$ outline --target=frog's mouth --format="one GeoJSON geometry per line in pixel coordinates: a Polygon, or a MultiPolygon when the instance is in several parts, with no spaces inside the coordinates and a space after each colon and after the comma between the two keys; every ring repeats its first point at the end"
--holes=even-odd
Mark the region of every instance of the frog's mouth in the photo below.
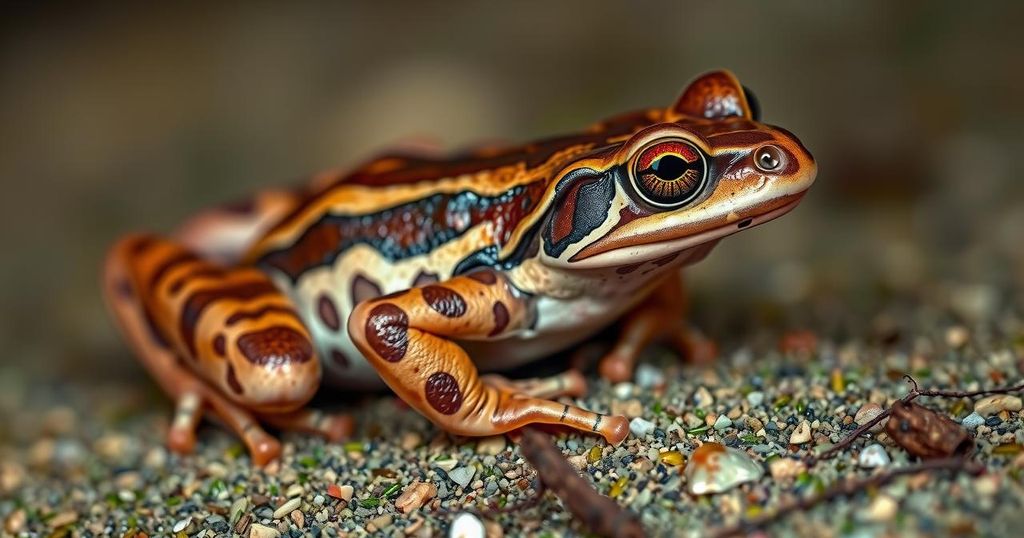
{"type": "Polygon", "coordinates": [[[593,269],[604,268],[648,260],[654,260],[708,243],[712,243],[739,231],[760,225],[786,214],[798,205],[807,191],[801,192],[781,198],[755,215],[738,218],[724,218],[727,222],[696,233],[689,233],[685,230],[674,230],[671,236],[666,238],[637,236],[615,238],[600,245],[600,250],[596,249],[597,245],[590,245],[574,255],[570,260],[572,267],[584,269],[593,269]]]}

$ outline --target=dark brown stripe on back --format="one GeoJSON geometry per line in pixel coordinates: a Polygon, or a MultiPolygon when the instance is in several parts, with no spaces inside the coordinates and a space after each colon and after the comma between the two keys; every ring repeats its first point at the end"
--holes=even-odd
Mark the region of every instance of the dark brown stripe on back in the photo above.
{"type": "Polygon", "coordinates": [[[147,289],[150,290],[155,290],[165,275],[173,269],[183,264],[199,261],[199,259],[195,254],[186,251],[182,251],[163,261],[154,271],[150,276],[147,289]]]}
{"type": "Polygon", "coordinates": [[[261,296],[279,293],[276,287],[270,281],[257,281],[245,282],[226,287],[198,290],[189,297],[182,308],[179,323],[179,335],[193,358],[196,354],[195,335],[196,326],[203,312],[210,304],[220,300],[250,300],[261,296]]]}

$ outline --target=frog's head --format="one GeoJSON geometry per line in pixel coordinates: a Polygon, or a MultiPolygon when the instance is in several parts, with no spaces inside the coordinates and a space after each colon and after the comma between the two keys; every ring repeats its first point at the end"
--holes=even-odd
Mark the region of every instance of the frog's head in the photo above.
{"type": "Polygon", "coordinates": [[[721,71],[705,74],[690,84],[671,108],[650,113],[653,123],[576,159],[561,170],[553,184],[553,208],[542,232],[542,262],[556,267],[588,269],[632,266],[648,261],[671,260],[676,254],[701,245],[712,245],[720,238],[774,219],[794,208],[815,179],[816,165],[808,150],[788,131],[760,122],[752,94],[745,90],[730,72],[721,71]]]}

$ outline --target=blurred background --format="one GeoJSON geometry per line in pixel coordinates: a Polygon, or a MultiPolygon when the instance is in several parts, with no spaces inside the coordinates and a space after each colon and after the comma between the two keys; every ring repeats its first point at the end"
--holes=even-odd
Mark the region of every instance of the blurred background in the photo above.
{"type": "Polygon", "coordinates": [[[865,329],[857,320],[890,298],[938,297],[964,319],[992,309],[1020,309],[1024,276],[1024,186],[1023,41],[1020,28],[1024,5],[1018,2],[977,3],[786,1],[782,2],[591,2],[286,4],[258,2],[147,8],[134,4],[5,5],[0,11],[0,231],[4,252],[0,266],[0,375],[85,383],[144,377],[110,325],[99,294],[98,271],[105,249],[118,235],[135,230],[166,230],[201,208],[348,163],[410,138],[433,138],[452,150],[481,139],[518,141],[576,130],[602,117],[641,107],[668,105],[691,78],[707,69],[728,67],[759,96],[766,120],[795,132],[819,160],[818,182],[799,209],[779,221],[729,239],[690,273],[698,323],[719,339],[753,327],[797,328],[824,318],[826,336],[843,340],[865,329]]]}

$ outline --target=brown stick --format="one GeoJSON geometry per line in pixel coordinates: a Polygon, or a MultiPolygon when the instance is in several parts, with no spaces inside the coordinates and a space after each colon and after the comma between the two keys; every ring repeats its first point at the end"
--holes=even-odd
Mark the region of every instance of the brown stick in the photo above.
{"type": "MultiPolygon", "coordinates": [[[[916,380],[911,375],[903,375],[904,379],[911,383],[913,387],[907,395],[900,399],[901,402],[909,402],[920,396],[945,397],[959,398],[995,394],[1005,394],[1024,391],[1024,383],[1012,386],[974,391],[958,391],[935,389],[921,390],[916,380]]],[[[846,437],[819,455],[810,455],[804,458],[805,463],[809,468],[822,460],[831,458],[850,445],[863,434],[880,422],[890,416],[892,410],[890,406],[871,420],[857,428],[846,437]]]]}
{"type": "Polygon", "coordinates": [[[880,487],[901,476],[931,471],[949,471],[958,472],[965,471],[972,474],[979,474],[985,470],[982,465],[962,458],[947,458],[930,460],[914,465],[876,474],[867,478],[843,481],[830,487],[821,493],[808,498],[800,498],[785,504],[771,512],[715,531],[712,535],[716,538],[723,538],[745,534],[755,529],[764,527],[793,512],[807,510],[821,503],[830,501],[836,498],[853,494],[870,487],[880,487]]]}
{"type": "Polygon", "coordinates": [[[548,436],[531,428],[525,428],[522,433],[520,448],[523,455],[536,470],[542,484],[555,493],[569,511],[591,532],[599,536],[618,537],[644,537],[646,533],[635,515],[619,505],[611,499],[598,493],[589,482],[579,476],[575,470],[551,441],[548,436]]]}

